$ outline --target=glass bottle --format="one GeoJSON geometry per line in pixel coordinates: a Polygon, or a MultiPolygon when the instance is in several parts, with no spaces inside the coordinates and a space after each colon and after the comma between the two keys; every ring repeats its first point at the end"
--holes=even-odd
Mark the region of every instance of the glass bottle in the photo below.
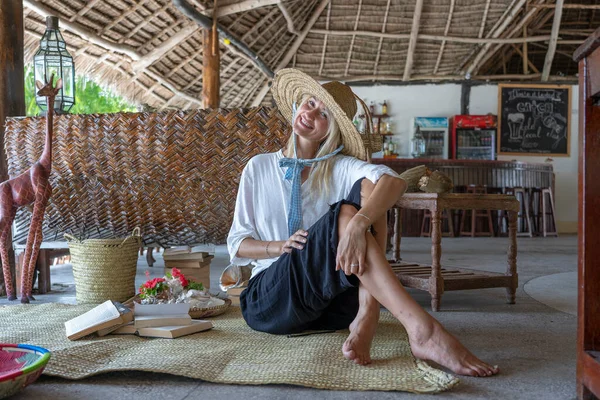
{"type": "Polygon", "coordinates": [[[420,130],[420,126],[417,126],[415,133],[411,141],[411,154],[413,158],[418,158],[422,156],[425,152],[425,140],[420,130]]]}
{"type": "Polygon", "coordinates": [[[382,114],[385,115],[386,115],[388,111],[387,106],[387,104],[385,100],[384,101],[382,105],[382,114]]]}

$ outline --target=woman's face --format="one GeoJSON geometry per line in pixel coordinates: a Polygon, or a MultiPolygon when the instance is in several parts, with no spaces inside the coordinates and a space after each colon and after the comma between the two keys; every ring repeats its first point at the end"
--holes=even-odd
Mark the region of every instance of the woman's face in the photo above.
{"type": "Polygon", "coordinates": [[[298,108],[293,126],[294,130],[299,136],[303,138],[320,142],[326,137],[331,116],[325,104],[313,97],[311,97],[298,108]]]}

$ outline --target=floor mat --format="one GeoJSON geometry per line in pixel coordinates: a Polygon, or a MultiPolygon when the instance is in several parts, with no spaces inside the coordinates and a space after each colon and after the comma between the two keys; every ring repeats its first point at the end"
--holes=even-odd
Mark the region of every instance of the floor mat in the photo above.
{"type": "Polygon", "coordinates": [[[380,323],[372,347],[372,365],[360,367],[342,357],[341,348],[349,331],[289,338],[283,335],[272,335],[254,331],[248,327],[241,316],[239,308],[233,306],[226,314],[213,318],[214,329],[175,339],[143,338],[131,335],[109,335],[102,338],[91,336],[75,341],[69,341],[65,336],[64,322],[88,310],[93,307],[59,304],[17,305],[0,307],[0,343],[26,343],[44,347],[52,351],[52,357],[45,370],[44,374],[71,379],[79,379],[111,371],[134,370],[158,372],[200,379],[218,383],[247,384],[291,384],[321,389],[401,391],[420,393],[432,393],[446,390],[457,384],[459,380],[451,375],[433,368],[412,356],[405,330],[388,312],[382,310],[380,323]]]}

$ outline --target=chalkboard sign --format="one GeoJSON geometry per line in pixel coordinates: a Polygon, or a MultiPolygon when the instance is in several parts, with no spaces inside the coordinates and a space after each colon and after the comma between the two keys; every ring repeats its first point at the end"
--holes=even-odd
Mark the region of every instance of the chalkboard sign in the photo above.
{"type": "Polygon", "coordinates": [[[519,155],[523,154],[545,156],[569,156],[570,150],[571,87],[566,85],[534,85],[512,84],[498,84],[499,95],[498,110],[498,154],[519,155]]]}

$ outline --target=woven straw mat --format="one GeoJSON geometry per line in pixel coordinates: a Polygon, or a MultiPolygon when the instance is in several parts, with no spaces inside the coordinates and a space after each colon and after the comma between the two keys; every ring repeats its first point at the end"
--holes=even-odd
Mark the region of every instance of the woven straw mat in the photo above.
{"type": "Polygon", "coordinates": [[[382,312],[379,326],[372,348],[373,363],[368,366],[359,366],[345,359],[340,351],[349,331],[289,338],[284,335],[272,335],[254,331],[247,326],[238,307],[232,307],[227,313],[212,319],[214,326],[212,330],[174,339],[141,338],[133,335],[109,335],[102,338],[91,336],[75,341],[69,341],[65,336],[64,322],[90,309],[89,305],[42,304],[38,305],[17,305],[0,307],[0,342],[33,344],[50,349],[53,355],[43,374],[72,379],[78,379],[111,371],[135,370],[165,373],[225,384],[291,384],[321,389],[403,391],[418,393],[433,393],[447,390],[458,383],[458,379],[449,374],[435,369],[412,356],[405,331],[389,312],[382,312]]]}

